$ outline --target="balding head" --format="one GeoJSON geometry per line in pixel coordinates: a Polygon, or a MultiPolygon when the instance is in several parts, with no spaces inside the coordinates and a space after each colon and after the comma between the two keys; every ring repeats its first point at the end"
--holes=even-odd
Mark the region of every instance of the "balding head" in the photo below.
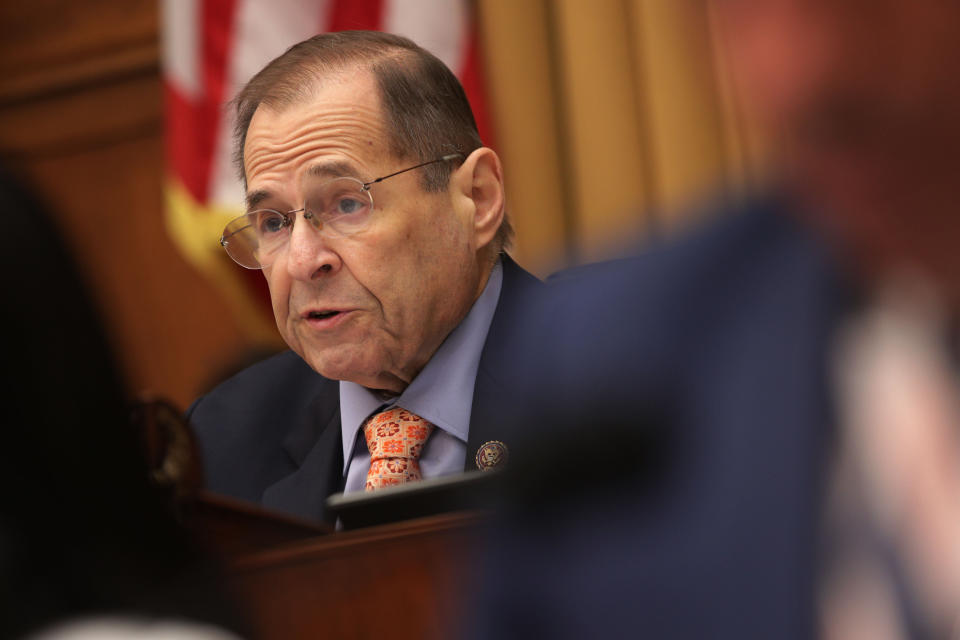
{"type": "MultiPolygon", "coordinates": [[[[246,183],[243,154],[248,129],[254,114],[261,105],[275,112],[310,99],[328,76],[348,71],[371,71],[379,91],[388,148],[398,161],[423,162],[452,153],[459,153],[464,159],[482,144],[468,100],[457,78],[438,58],[406,38],[381,32],[345,31],[318,35],[293,46],[253,77],[232,102],[236,110],[235,141],[235,156],[241,179],[246,183]]],[[[446,188],[453,163],[438,163],[422,169],[422,185],[428,191],[435,192],[446,188]]],[[[505,216],[496,241],[500,248],[507,246],[513,233],[509,220],[505,216]]]]}

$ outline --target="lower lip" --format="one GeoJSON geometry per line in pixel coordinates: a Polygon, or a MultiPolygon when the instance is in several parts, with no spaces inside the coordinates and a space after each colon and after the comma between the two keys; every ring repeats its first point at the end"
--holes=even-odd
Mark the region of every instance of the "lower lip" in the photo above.
{"type": "Polygon", "coordinates": [[[327,330],[335,328],[345,320],[352,312],[348,311],[342,311],[334,315],[326,318],[308,317],[305,318],[305,322],[312,328],[318,330],[327,330]]]}

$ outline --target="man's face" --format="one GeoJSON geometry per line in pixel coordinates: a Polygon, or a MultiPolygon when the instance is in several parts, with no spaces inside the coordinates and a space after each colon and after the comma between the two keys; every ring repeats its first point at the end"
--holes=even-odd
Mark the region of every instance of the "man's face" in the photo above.
{"type": "Polygon", "coordinates": [[[808,190],[847,215],[864,217],[871,211],[937,208],[932,197],[942,198],[957,169],[952,150],[960,139],[960,85],[956,78],[956,65],[960,58],[960,3],[955,0],[713,0],[712,7],[718,21],[735,82],[750,115],[764,125],[793,175],[808,190]],[[918,195],[930,194],[931,203],[918,202],[918,195]]]}
{"type": "MultiPolygon", "coordinates": [[[[366,387],[399,392],[410,382],[469,309],[480,290],[480,275],[471,212],[453,186],[440,193],[426,193],[420,186],[422,170],[412,170],[370,187],[374,205],[370,226],[352,236],[334,237],[307,224],[298,213],[287,246],[265,270],[277,325],[287,344],[318,372],[329,378],[354,381],[366,387]]],[[[418,163],[416,159],[395,159],[388,148],[376,85],[370,73],[353,71],[328,77],[305,103],[276,111],[260,106],[249,125],[244,152],[248,194],[259,197],[256,207],[288,211],[302,208],[305,198],[304,176],[328,169],[330,176],[350,176],[366,182],[418,163]]]]}

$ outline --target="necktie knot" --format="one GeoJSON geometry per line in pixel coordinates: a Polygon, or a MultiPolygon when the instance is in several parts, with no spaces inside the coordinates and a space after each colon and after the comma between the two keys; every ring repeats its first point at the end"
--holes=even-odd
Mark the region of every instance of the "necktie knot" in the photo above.
{"type": "Polygon", "coordinates": [[[426,441],[433,429],[433,425],[417,415],[399,407],[394,407],[370,417],[364,428],[364,434],[371,457],[371,465],[368,473],[365,487],[367,491],[421,479],[419,457],[426,441]]]}

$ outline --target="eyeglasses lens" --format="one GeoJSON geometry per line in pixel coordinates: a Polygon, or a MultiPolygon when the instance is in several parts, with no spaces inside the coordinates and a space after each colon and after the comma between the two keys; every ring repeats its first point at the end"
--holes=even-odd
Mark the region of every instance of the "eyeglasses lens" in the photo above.
{"type": "MultiPolygon", "coordinates": [[[[308,176],[303,180],[302,189],[306,197],[304,203],[304,217],[315,228],[333,236],[352,235],[366,228],[371,220],[373,205],[372,197],[361,181],[353,178],[322,179],[308,176]]],[[[223,245],[230,256],[242,266],[253,269],[269,266],[286,245],[295,219],[296,213],[282,213],[268,208],[250,212],[231,221],[223,231],[223,245]]]]}

